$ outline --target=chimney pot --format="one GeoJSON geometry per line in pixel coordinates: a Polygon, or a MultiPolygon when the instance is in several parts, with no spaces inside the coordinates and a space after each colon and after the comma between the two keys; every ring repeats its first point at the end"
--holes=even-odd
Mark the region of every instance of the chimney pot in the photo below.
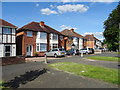
{"type": "Polygon", "coordinates": [[[94,37],[94,34],[90,35],[94,37]]]}
{"type": "Polygon", "coordinates": [[[74,32],[74,29],[69,29],[73,32],[74,32]]]}
{"type": "Polygon", "coordinates": [[[44,26],[44,21],[41,21],[39,25],[42,26],[44,26]]]}

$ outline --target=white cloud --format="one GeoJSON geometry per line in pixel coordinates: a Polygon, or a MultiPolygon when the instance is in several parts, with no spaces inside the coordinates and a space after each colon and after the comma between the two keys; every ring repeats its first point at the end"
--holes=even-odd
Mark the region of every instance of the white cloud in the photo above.
{"type": "Polygon", "coordinates": [[[70,26],[62,25],[60,26],[61,30],[61,31],[65,29],[72,29],[76,30],[78,28],[74,28],[70,26]]]}
{"type": "Polygon", "coordinates": [[[82,4],[73,5],[69,4],[65,4],[67,5],[61,5],[57,6],[58,11],[59,13],[72,12],[81,12],[79,13],[86,12],[87,11],[89,7],[86,6],[82,4]]]}
{"type": "Polygon", "coordinates": [[[94,34],[95,37],[102,41],[104,39],[103,36],[103,32],[87,32],[83,34],[85,35],[89,35],[94,34]]]}
{"type": "Polygon", "coordinates": [[[81,13],[86,12],[89,8],[89,7],[82,4],[78,4],[74,5],[70,4],[65,4],[67,5],[57,5],[59,6],[54,5],[50,5],[51,8],[53,9],[53,8],[57,10],[52,10],[49,8],[44,8],[40,10],[42,14],[48,15],[53,14],[57,14],[61,13],[62,15],[62,13],[71,12],[77,12],[81,13]]]}
{"type": "Polygon", "coordinates": [[[42,9],[40,10],[42,14],[48,15],[53,14],[57,14],[57,12],[52,10],[48,8],[44,8],[46,9],[42,9]]]}
{"type": "Polygon", "coordinates": [[[37,7],[40,5],[37,3],[36,6],[37,7]]]}

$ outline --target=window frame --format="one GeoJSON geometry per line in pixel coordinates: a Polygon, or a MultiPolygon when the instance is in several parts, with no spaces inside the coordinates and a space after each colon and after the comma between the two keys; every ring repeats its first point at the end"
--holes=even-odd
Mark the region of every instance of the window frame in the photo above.
{"type": "Polygon", "coordinates": [[[33,32],[31,31],[27,31],[26,33],[28,37],[33,37],[33,32]],[[31,36],[30,34],[31,32],[31,36]]]}
{"type": "Polygon", "coordinates": [[[2,27],[2,33],[5,35],[12,34],[12,28],[4,27],[2,27]],[[6,30],[5,31],[5,29],[6,29],[6,30]]]}
{"type": "Polygon", "coordinates": [[[48,39],[47,38],[47,33],[43,32],[40,32],[40,39],[48,39]],[[43,36],[44,34],[46,36],[43,37],[43,36]],[[43,35],[42,35],[42,34],[43,34],[43,35]],[[42,37],[42,38],[41,38],[41,37],[42,37]]]}
{"type": "Polygon", "coordinates": [[[58,34],[53,34],[52,39],[53,40],[58,40],[58,34]]]}

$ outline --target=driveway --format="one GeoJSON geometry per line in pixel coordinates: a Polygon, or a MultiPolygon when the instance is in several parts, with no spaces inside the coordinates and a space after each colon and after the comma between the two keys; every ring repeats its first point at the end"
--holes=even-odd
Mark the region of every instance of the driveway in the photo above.
{"type": "MultiPolygon", "coordinates": [[[[78,76],[71,74],[60,71],[55,70],[48,67],[46,63],[45,65],[43,61],[37,61],[35,62],[28,62],[23,64],[19,64],[13,65],[3,66],[3,80],[8,81],[10,82],[8,83],[17,84],[13,86],[19,86],[16,88],[117,88],[117,85],[115,85],[101,81],[89,78],[78,76]],[[42,73],[43,68],[46,68],[47,70],[47,71],[42,73]]],[[[118,63],[116,62],[111,62],[97,61],[93,61],[85,60],[79,56],[72,56],[68,57],[63,57],[59,59],[59,58],[52,60],[53,59],[49,59],[49,63],[48,64],[59,62],[73,62],[77,63],[88,64],[97,66],[101,66],[110,68],[114,68],[117,69],[118,67],[118,63]]],[[[85,58],[87,56],[86,54],[85,58]]],[[[38,57],[37,59],[39,60],[38,57]]]]}

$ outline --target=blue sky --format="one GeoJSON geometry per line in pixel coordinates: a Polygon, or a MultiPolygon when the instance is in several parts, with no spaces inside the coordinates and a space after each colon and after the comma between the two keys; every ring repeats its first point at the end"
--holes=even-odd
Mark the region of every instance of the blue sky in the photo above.
{"type": "Polygon", "coordinates": [[[59,31],[61,31],[66,28],[75,28],[75,31],[83,35],[88,34],[92,34],[93,32],[97,38],[102,39],[102,33],[104,30],[103,26],[104,27],[103,23],[108,17],[108,16],[114,8],[115,9],[118,4],[118,2],[107,3],[105,2],[65,2],[67,3],[59,2],[2,2],[2,18],[7,21],[11,23],[12,23],[18,27],[21,27],[26,24],[33,21],[37,22],[44,21],[45,23],[46,24],[59,31]]]}

